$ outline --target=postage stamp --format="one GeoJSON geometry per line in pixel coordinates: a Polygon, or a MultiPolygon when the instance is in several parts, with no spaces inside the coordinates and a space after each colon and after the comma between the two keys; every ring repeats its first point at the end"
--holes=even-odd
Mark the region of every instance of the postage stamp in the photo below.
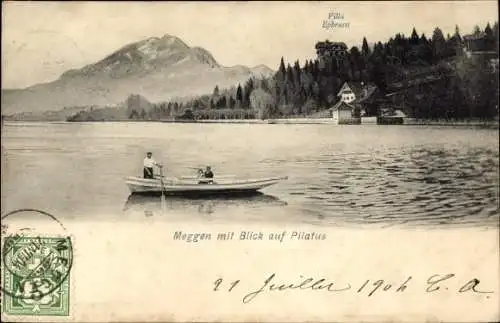
{"type": "Polygon", "coordinates": [[[70,238],[52,237],[26,237],[18,235],[5,237],[3,252],[3,284],[2,288],[3,296],[3,312],[10,315],[34,315],[69,316],[70,289],[69,276],[72,263],[72,247],[70,238]]]}

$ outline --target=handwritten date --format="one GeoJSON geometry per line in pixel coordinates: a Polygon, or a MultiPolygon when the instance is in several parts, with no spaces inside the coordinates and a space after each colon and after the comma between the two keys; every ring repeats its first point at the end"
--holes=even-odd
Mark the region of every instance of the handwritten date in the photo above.
{"type": "MultiPolygon", "coordinates": [[[[467,293],[486,294],[490,294],[494,292],[483,290],[480,286],[480,280],[476,278],[471,279],[465,282],[458,282],[454,274],[435,274],[421,282],[417,282],[411,275],[398,282],[390,282],[382,279],[376,280],[366,280],[358,284],[344,283],[331,281],[325,278],[321,278],[317,279],[310,277],[299,276],[300,280],[294,283],[286,282],[278,282],[277,274],[273,273],[265,279],[263,283],[257,288],[250,288],[248,292],[243,296],[242,301],[245,305],[251,302],[259,295],[271,292],[276,292],[290,290],[304,290],[321,291],[337,293],[350,291],[370,297],[378,293],[390,292],[399,293],[405,292],[411,285],[417,285],[412,288],[419,288],[426,293],[434,293],[447,290],[451,290],[461,294],[467,293]]],[[[219,278],[214,281],[214,285],[213,292],[222,291],[231,292],[241,286],[241,280],[235,280],[228,283],[224,282],[223,278],[219,278]]]]}

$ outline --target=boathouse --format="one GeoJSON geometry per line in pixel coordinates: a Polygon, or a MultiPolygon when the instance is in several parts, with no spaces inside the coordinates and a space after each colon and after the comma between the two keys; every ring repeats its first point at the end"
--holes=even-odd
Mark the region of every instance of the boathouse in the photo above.
{"type": "Polygon", "coordinates": [[[384,108],[380,110],[380,114],[377,118],[377,124],[389,125],[400,124],[404,124],[404,120],[407,116],[402,110],[390,108],[384,108]]]}
{"type": "Polygon", "coordinates": [[[332,113],[332,117],[335,124],[360,124],[360,118],[354,116],[355,110],[354,106],[344,101],[338,101],[331,109],[332,113]]]}

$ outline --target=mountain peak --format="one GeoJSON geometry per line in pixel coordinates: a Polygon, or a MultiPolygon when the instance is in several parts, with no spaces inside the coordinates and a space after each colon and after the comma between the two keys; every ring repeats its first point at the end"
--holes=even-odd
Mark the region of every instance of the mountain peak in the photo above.
{"type": "Polygon", "coordinates": [[[134,43],[144,45],[147,44],[161,50],[161,49],[165,49],[167,47],[175,47],[185,49],[189,49],[190,47],[186,44],[179,38],[175,36],[173,36],[169,34],[166,34],[160,38],[158,37],[150,37],[144,40],[134,43]]]}
{"type": "Polygon", "coordinates": [[[165,34],[160,38],[165,39],[179,39],[179,40],[181,39],[176,36],[168,34],[165,34]]]}
{"type": "Polygon", "coordinates": [[[126,45],[107,56],[97,63],[88,65],[78,70],[71,70],[64,73],[62,77],[66,78],[68,77],[98,75],[108,76],[114,78],[154,71],[160,71],[165,68],[182,63],[198,64],[207,65],[211,67],[218,67],[219,65],[209,51],[199,47],[191,48],[179,38],[170,34],[166,34],[161,37],[151,37],[132,43],[126,45]]]}

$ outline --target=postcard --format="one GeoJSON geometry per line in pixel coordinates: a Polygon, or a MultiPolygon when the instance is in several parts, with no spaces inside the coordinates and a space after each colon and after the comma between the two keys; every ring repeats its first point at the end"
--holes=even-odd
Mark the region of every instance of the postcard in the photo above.
{"type": "Polygon", "coordinates": [[[2,3],[2,23],[1,320],[15,322],[488,322],[500,320],[499,204],[498,5],[496,1],[199,2],[63,2],[11,1],[2,3]]]}

